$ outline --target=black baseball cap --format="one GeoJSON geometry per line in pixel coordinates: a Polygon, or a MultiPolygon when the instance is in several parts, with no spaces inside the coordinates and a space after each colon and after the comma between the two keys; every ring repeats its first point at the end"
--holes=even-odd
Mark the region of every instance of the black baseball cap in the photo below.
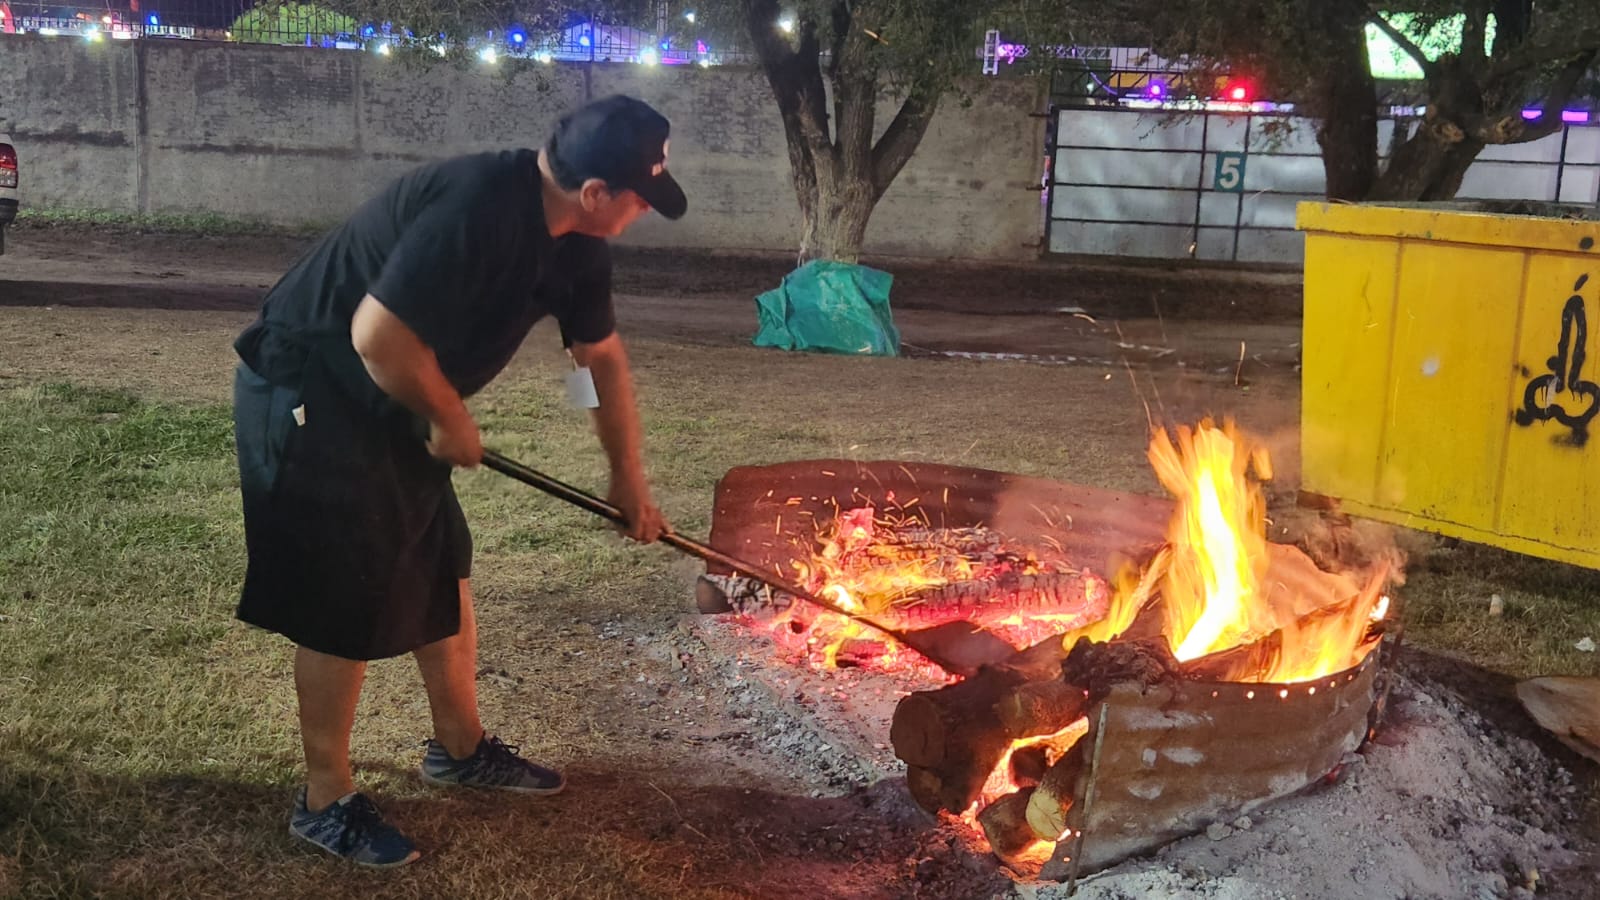
{"type": "Polygon", "coordinates": [[[599,178],[614,189],[631,189],[667,219],[678,219],[686,212],[687,200],[680,186],[666,170],[670,129],[668,120],[645,102],[624,95],[614,95],[591,102],[561,118],[546,150],[559,170],[582,179],[599,178]]]}

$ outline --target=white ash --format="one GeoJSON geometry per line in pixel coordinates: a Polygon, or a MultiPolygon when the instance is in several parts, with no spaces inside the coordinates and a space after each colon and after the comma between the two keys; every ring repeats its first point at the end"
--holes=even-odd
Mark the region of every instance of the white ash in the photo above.
{"type": "MultiPolygon", "coordinates": [[[[1600,897],[1591,891],[1600,858],[1578,828],[1580,795],[1573,776],[1527,739],[1508,735],[1463,703],[1448,687],[1417,676],[1402,675],[1391,698],[1390,715],[1378,739],[1350,757],[1337,782],[1253,811],[1079,882],[1077,896],[1097,900],[1161,897],[1230,900],[1381,898],[1467,898],[1600,897]]],[[[906,861],[907,896],[955,896],[1017,900],[1066,900],[1066,884],[1010,882],[989,854],[974,851],[975,833],[959,824],[924,816],[904,793],[903,768],[887,744],[893,708],[903,693],[937,686],[925,680],[854,669],[819,671],[783,658],[781,649],[759,631],[727,619],[694,616],[683,619],[673,636],[646,650],[678,661],[676,688],[714,695],[738,724],[738,736],[709,735],[787,760],[792,789],[813,796],[871,796],[883,816],[885,833],[920,820],[926,830],[919,855],[906,861]]]]}
{"type": "MultiPolygon", "coordinates": [[[[1213,824],[1205,833],[1167,845],[1150,858],[1131,860],[1079,882],[1076,897],[1094,900],[1158,897],[1222,900],[1315,900],[1341,898],[1485,898],[1590,896],[1596,849],[1577,835],[1578,799],[1572,773],[1553,762],[1532,742],[1503,734],[1441,685],[1401,677],[1385,731],[1352,760],[1337,783],[1273,804],[1232,822],[1213,824]]],[[[1036,900],[1064,900],[1068,895],[1065,884],[1017,885],[1011,896],[1036,900]]]]}

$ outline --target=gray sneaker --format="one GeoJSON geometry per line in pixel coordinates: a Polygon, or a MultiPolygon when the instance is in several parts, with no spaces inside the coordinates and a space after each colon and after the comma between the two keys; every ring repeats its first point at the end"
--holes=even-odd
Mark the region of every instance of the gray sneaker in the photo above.
{"type": "Polygon", "coordinates": [[[479,787],[541,795],[555,795],[565,788],[565,779],[561,773],[521,758],[517,747],[502,742],[498,737],[484,736],[472,756],[464,759],[454,759],[437,740],[430,739],[420,769],[423,780],[434,785],[479,787]]]}
{"type": "Polygon", "coordinates": [[[392,868],[409,864],[422,855],[399,830],[387,823],[373,802],[358,791],[347,795],[320,812],[311,812],[306,805],[307,790],[303,786],[298,792],[289,827],[289,833],[334,855],[364,866],[376,868],[392,868]]]}

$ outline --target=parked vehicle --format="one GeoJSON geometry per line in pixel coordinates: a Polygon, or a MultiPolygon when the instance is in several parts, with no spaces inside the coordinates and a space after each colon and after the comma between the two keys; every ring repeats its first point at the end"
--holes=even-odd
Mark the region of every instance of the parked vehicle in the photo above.
{"type": "Polygon", "coordinates": [[[0,254],[4,254],[6,229],[16,218],[19,202],[19,185],[20,177],[18,156],[7,134],[0,132],[0,254]]]}

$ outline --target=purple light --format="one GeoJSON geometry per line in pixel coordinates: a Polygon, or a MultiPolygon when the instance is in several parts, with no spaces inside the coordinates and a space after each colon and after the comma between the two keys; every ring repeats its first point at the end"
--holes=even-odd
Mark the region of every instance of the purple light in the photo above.
{"type": "Polygon", "coordinates": [[[696,52],[700,54],[705,54],[708,52],[708,48],[706,44],[703,40],[696,40],[696,52]]]}
{"type": "Polygon", "coordinates": [[[1018,45],[1014,43],[1000,43],[996,48],[996,53],[998,57],[1005,59],[1009,62],[1014,62],[1020,53],[1020,49],[1018,45]]]}
{"type": "Polygon", "coordinates": [[[1148,97],[1154,99],[1161,99],[1167,96],[1167,84],[1163,81],[1158,79],[1150,81],[1146,88],[1145,92],[1148,97]]]}
{"type": "MultiPolygon", "coordinates": [[[[1588,122],[1590,118],[1590,112],[1583,110],[1568,109],[1561,112],[1561,121],[1570,124],[1583,124],[1588,122]]],[[[1531,121],[1539,119],[1543,113],[1541,109],[1533,108],[1523,109],[1521,114],[1524,119],[1531,121]]]]}

